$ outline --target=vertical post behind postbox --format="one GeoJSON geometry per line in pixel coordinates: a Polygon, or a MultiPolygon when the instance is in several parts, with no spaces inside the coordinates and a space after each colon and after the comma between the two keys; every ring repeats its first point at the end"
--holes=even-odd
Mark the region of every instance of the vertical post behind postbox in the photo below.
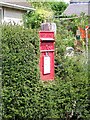
{"type": "Polygon", "coordinates": [[[45,81],[54,80],[54,46],[55,42],[54,33],[53,31],[41,31],[39,32],[40,40],[40,76],[41,80],[45,81]]]}

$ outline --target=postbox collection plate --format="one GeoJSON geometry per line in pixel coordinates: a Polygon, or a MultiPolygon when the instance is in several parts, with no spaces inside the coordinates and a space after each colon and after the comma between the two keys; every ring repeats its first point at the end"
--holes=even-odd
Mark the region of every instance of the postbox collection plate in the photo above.
{"type": "Polygon", "coordinates": [[[50,74],[50,57],[48,56],[44,56],[44,74],[50,74]]]}

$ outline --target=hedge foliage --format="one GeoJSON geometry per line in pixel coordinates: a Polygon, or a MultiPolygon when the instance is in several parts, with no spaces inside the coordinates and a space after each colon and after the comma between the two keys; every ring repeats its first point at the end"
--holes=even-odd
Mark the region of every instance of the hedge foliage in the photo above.
{"type": "Polygon", "coordinates": [[[38,34],[37,32],[33,30],[27,29],[17,26],[3,26],[2,29],[2,56],[3,60],[2,65],[2,77],[3,99],[3,112],[2,119],[5,120],[30,120],[31,118],[36,119],[58,118],[61,120],[70,120],[71,118],[74,120],[89,120],[90,116],[89,113],[89,109],[88,88],[88,83],[87,66],[83,61],[80,56],[77,58],[66,58],[64,57],[63,46],[65,46],[63,42],[60,38],[60,34],[57,35],[56,42],[57,53],[55,59],[58,63],[59,67],[57,67],[56,72],[55,81],[51,82],[44,82],[46,83],[41,82],[40,78],[39,77],[39,69],[38,65],[39,61],[39,43],[38,34]],[[62,47],[59,47],[61,43],[62,47]]]}
{"type": "Polygon", "coordinates": [[[2,77],[3,95],[3,104],[4,102],[3,111],[3,116],[6,120],[11,118],[14,119],[18,119],[22,118],[27,117],[28,114],[30,114],[29,111],[35,111],[30,109],[30,101],[31,101],[35,100],[30,96],[33,96],[36,84],[39,78],[38,69],[38,58],[39,44],[38,37],[36,31],[22,28],[23,27],[15,26],[5,26],[3,27],[2,28],[2,48],[3,60],[3,64],[2,69],[3,67],[2,73],[2,77]]]}

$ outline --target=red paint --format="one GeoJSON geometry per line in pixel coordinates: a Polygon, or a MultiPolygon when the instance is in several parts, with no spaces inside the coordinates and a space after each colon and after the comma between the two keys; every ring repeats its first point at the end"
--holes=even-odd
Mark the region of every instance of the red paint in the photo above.
{"type": "MultiPolygon", "coordinates": [[[[86,31],[82,28],[80,26],[79,30],[80,28],[81,38],[84,39],[86,38],[86,31]]],[[[90,38],[90,32],[88,35],[88,38],[90,38]]],[[[89,26],[86,26],[86,28],[89,28],[89,26]]]]}
{"type": "Polygon", "coordinates": [[[82,39],[86,38],[86,33],[84,29],[80,28],[81,37],[82,39]]]}
{"type": "Polygon", "coordinates": [[[54,32],[48,31],[41,31],[39,32],[40,42],[40,76],[41,80],[46,81],[52,80],[50,81],[54,80],[54,46],[55,42],[54,37],[54,32]],[[50,73],[48,73],[44,74],[44,58],[47,54],[48,53],[49,58],[50,56],[50,73]]]}
{"type": "Polygon", "coordinates": [[[90,27],[88,26],[85,27],[88,29],[88,38],[90,38],[90,27]]]}
{"type": "Polygon", "coordinates": [[[50,31],[40,31],[39,33],[39,37],[42,38],[53,38],[54,40],[54,32],[50,31]]]}

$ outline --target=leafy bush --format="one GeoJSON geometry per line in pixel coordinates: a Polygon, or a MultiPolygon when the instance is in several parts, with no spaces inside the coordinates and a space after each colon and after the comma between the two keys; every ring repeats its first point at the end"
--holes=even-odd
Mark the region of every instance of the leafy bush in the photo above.
{"type": "MultiPolygon", "coordinates": [[[[85,120],[89,120],[90,117],[89,112],[90,114],[89,107],[89,101],[88,92],[90,88],[89,89],[88,76],[88,64],[86,58],[83,54],[81,54],[77,56],[69,57],[65,57],[65,50],[67,46],[75,47],[74,46],[74,41],[75,39],[74,34],[70,29],[70,32],[67,28],[68,25],[68,21],[63,21],[64,27],[57,19],[57,26],[58,30],[57,30],[56,47],[56,55],[55,60],[57,64],[58,67],[56,69],[56,77],[57,81],[60,80],[62,84],[62,80],[64,83],[65,81],[64,85],[62,85],[64,90],[65,90],[65,94],[68,93],[66,96],[67,97],[63,100],[67,101],[65,105],[64,111],[67,116],[66,120],[67,119],[71,119],[78,120],[78,119],[85,120]]],[[[74,20],[73,23],[74,25],[74,20]]],[[[63,103],[64,105],[64,102],[63,103]]],[[[63,117],[64,119],[64,116],[63,117]]]]}
{"type": "Polygon", "coordinates": [[[24,23],[25,27],[32,28],[33,29],[34,28],[38,29],[36,28],[40,28],[40,24],[45,21],[45,20],[50,21],[52,20],[52,22],[54,17],[55,19],[55,16],[58,17],[61,15],[66,8],[68,4],[67,4],[64,2],[57,2],[53,1],[47,2],[34,2],[33,0],[33,2],[30,0],[27,1],[31,3],[29,4],[33,4],[32,5],[36,10],[35,11],[31,11],[25,14],[24,19],[24,23]]]}
{"type": "Polygon", "coordinates": [[[35,12],[31,12],[26,14],[25,13],[24,19],[24,23],[25,27],[35,29],[40,27],[40,25],[44,19],[43,16],[42,17],[39,13],[35,12]]]}
{"type": "MultiPolygon", "coordinates": [[[[56,46],[57,50],[55,60],[56,58],[56,60],[60,66],[56,69],[55,80],[56,81],[48,82],[42,82],[39,77],[39,70],[38,66],[39,60],[39,42],[38,35],[37,31],[23,28],[18,26],[3,26],[2,29],[2,55],[3,61],[2,72],[2,76],[3,98],[3,120],[30,120],[31,118],[36,119],[58,118],[64,120],[72,120],[70,119],[77,120],[89,120],[90,117],[89,112],[89,107],[88,102],[89,104],[88,95],[88,77],[87,66],[81,57],[81,56],[70,58],[65,58],[64,55],[64,51],[66,43],[64,41],[64,36],[57,34],[56,42],[56,46]]],[[[72,41],[69,43],[72,44],[72,41]]]]}
{"type": "Polygon", "coordinates": [[[58,17],[63,13],[66,8],[67,8],[67,6],[69,5],[64,2],[51,2],[51,8],[54,12],[54,15],[58,17]]]}
{"type": "Polygon", "coordinates": [[[29,114],[30,108],[31,95],[35,93],[32,92],[34,92],[36,84],[39,78],[38,69],[38,58],[39,58],[38,54],[39,48],[39,44],[38,37],[36,31],[22,28],[23,27],[15,26],[6,26],[2,27],[2,53],[3,57],[2,76],[3,96],[3,118],[8,120],[9,119],[20,119],[25,117],[27,113],[28,114],[29,114]],[[35,34],[36,32],[36,36],[35,34]]]}

